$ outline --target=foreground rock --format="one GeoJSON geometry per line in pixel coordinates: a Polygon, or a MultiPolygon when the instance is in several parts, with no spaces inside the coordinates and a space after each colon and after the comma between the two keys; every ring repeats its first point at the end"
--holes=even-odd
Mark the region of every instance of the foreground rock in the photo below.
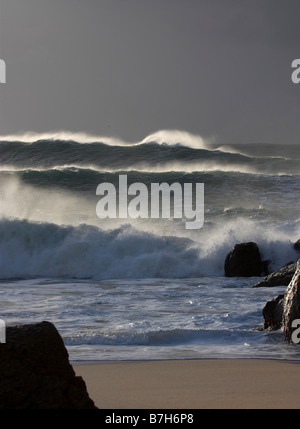
{"type": "Polygon", "coordinates": [[[263,287],[284,286],[288,286],[291,281],[296,270],[296,263],[292,262],[286,265],[279,270],[270,274],[267,276],[261,281],[253,285],[252,287],[263,287]]]}
{"type": "Polygon", "coordinates": [[[277,297],[267,302],[264,307],[263,310],[264,325],[263,328],[271,331],[280,329],[282,325],[283,305],[284,298],[284,294],[282,294],[277,297]]]}
{"type": "Polygon", "coordinates": [[[25,325],[6,328],[6,343],[0,344],[0,409],[97,409],[89,397],[84,380],[76,375],[68,359],[68,354],[61,337],[53,324],[47,322],[25,325]]]}
{"type": "Polygon", "coordinates": [[[232,250],[226,257],[224,266],[225,276],[230,277],[242,277],[261,276],[263,269],[263,264],[257,244],[253,242],[249,242],[235,245],[232,250]]]}
{"type": "Polygon", "coordinates": [[[294,275],[284,295],[283,304],[282,327],[286,340],[290,342],[294,328],[293,330],[292,324],[295,319],[300,319],[300,260],[298,260],[296,270],[294,275]]]}

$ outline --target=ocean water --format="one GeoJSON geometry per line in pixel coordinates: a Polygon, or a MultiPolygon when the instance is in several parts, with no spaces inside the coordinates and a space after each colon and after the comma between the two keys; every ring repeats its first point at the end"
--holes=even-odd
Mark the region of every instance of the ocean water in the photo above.
{"type": "Polygon", "coordinates": [[[250,288],[259,278],[224,278],[224,259],[235,243],[253,241],[258,244],[263,259],[271,260],[270,269],[275,270],[290,261],[299,259],[300,255],[293,248],[293,243],[300,238],[300,175],[299,168],[300,150],[297,146],[252,144],[246,145],[218,146],[185,132],[160,131],[134,144],[111,138],[65,133],[49,135],[30,134],[2,137],[0,143],[0,316],[8,325],[49,320],[55,324],[63,338],[71,360],[187,359],[192,358],[250,357],[282,359],[300,359],[300,345],[286,344],[281,331],[267,332],[262,330],[262,308],[267,301],[284,292],[285,287],[265,288],[250,288]],[[150,189],[152,183],[204,184],[204,223],[202,229],[186,229],[186,218],[176,217],[173,210],[168,218],[98,218],[95,207],[101,198],[96,193],[97,186],[103,182],[113,184],[117,190],[115,202],[118,206],[118,187],[120,175],[126,175],[128,184],[143,183],[150,189]]]}

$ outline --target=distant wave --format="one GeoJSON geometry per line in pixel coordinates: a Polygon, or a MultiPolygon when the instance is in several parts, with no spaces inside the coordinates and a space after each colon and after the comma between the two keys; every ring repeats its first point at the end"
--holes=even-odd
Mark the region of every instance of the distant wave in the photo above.
{"type": "Polygon", "coordinates": [[[100,142],[110,145],[117,146],[121,146],[134,145],[134,143],[126,142],[118,138],[114,137],[92,135],[87,133],[79,132],[60,131],[39,133],[37,132],[31,132],[29,131],[27,132],[0,136],[0,141],[29,143],[30,144],[39,141],[72,141],[83,144],[87,143],[91,143],[100,142]]]}
{"type": "Polygon", "coordinates": [[[105,171],[132,170],[165,172],[163,171],[232,171],[248,173],[277,174],[299,174],[299,159],[292,157],[256,156],[242,154],[236,151],[227,151],[211,148],[195,136],[184,137],[176,139],[176,134],[165,143],[162,132],[148,137],[138,144],[114,144],[101,141],[92,141],[88,139],[84,143],[71,140],[34,140],[30,142],[7,140],[0,141],[1,160],[0,169],[52,169],[70,166],[77,166],[81,168],[93,169],[105,171]],[[159,141],[151,141],[155,138],[159,141]]]}
{"type": "Polygon", "coordinates": [[[288,174],[284,176],[270,175],[262,175],[253,173],[249,176],[249,172],[213,170],[211,171],[197,171],[179,170],[153,171],[129,169],[114,170],[110,171],[99,168],[87,168],[76,165],[63,165],[59,167],[49,168],[28,168],[0,167],[0,177],[3,185],[5,180],[7,181],[16,179],[24,184],[45,187],[58,187],[62,189],[68,189],[71,191],[85,191],[94,192],[98,184],[102,182],[107,182],[112,183],[118,188],[119,174],[126,174],[129,184],[136,182],[141,182],[149,186],[153,183],[159,183],[166,182],[171,184],[175,182],[182,183],[204,183],[209,192],[217,192],[212,189],[218,186],[219,191],[241,188],[246,181],[248,188],[260,190],[266,195],[276,186],[278,190],[284,192],[287,187],[290,191],[291,197],[296,195],[299,178],[288,174]]]}
{"type": "Polygon", "coordinates": [[[8,135],[4,135],[0,136],[0,141],[4,141],[29,143],[33,143],[37,141],[72,141],[83,144],[90,143],[103,143],[112,146],[136,146],[155,142],[159,144],[175,145],[179,144],[185,146],[193,148],[205,148],[212,139],[205,139],[198,135],[193,134],[186,131],[178,130],[160,130],[149,135],[140,141],[136,142],[128,142],[116,137],[93,135],[87,133],[79,132],[60,131],[44,133],[30,132],[8,135]]]}

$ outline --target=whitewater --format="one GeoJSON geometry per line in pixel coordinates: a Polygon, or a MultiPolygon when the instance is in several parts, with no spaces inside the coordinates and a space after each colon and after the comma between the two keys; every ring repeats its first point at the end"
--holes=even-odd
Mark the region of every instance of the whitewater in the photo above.
{"type": "Polygon", "coordinates": [[[35,133],[0,137],[0,318],[10,325],[48,320],[56,325],[64,340],[71,360],[183,359],[205,357],[256,357],[299,359],[299,347],[285,344],[281,331],[267,332],[262,330],[262,309],[266,301],[284,292],[285,287],[252,289],[258,278],[224,278],[224,262],[226,255],[237,242],[253,241],[258,244],[263,260],[270,260],[270,270],[278,269],[286,263],[300,258],[292,244],[300,238],[300,213],[299,196],[300,184],[299,163],[300,153],[297,146],[252,144],[223,146],[184,131],[162,130],[136,142],[125,142],[117,138],[65,132],[41,134],[35,133]],[[204,183],[204,224],[200,230],[186,230],[185,220],[174,217],[154,219],[99,219],[96,213],[98,185],[106,181],[117,186],[120,174],[126,174],[129,184],[139,182],[149,186],[153,183],[204,183]]]}

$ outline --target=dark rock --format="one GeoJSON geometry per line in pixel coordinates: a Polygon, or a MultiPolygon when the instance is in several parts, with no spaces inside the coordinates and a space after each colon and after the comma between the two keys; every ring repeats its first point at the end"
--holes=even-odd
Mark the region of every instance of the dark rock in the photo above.
{"type": "Polygon", "coordinates": [[[300,260],[298,260],[295,273],[289,285],[288,286],[284,295],[283,305],[282,326],[283,330],[286,340],[290,342],[292,335],[293,331],[292,322],[296,319],[300,319],[300,260]]]}
{"type": "Polygon", "coordinates": [[[284,294],[279,295],[279,296],[272,300],[268,301],[265,305],[263,309],[264,325],[264,329],[269,330],[271,331],[280,329],[282,325],[283,302],[284,294]]]}
{"type": "Polygon", "coordinates": [[[257,244],[252,242],[248,242],[235,245],[232,250],[226,257],[224,267],[225,272],[225,276],[230,277],[241,277],[262,276],[263,266],[261,259],[259,250],[257,244]]]}
{"type": "Polygon", "coordinates": [[[296,263],[292,262],[290,262],[283,267],[279,270],[270,274],[267,276],[261,281],[253,285],[252,287],[265,287],[284,286],[288,286],[293,277],[294,274],[296,270],[296,263]]]}
{"type": "Polygon", "coordinates": [[[293,246],[295,250],[296,250],[300,251],[300,239],[296,241],[293,246]]]}
{"type": "Polygon", "coordinates": [[[42,323],[24,325],[6,328],[6,343],[0,344],[0,409],[96,409],[94,402],[89,398],[84,380],[76,375],[68,359],[68,353],[60,335],[52,323],[48,322],[40,322],[42,323]]]}

